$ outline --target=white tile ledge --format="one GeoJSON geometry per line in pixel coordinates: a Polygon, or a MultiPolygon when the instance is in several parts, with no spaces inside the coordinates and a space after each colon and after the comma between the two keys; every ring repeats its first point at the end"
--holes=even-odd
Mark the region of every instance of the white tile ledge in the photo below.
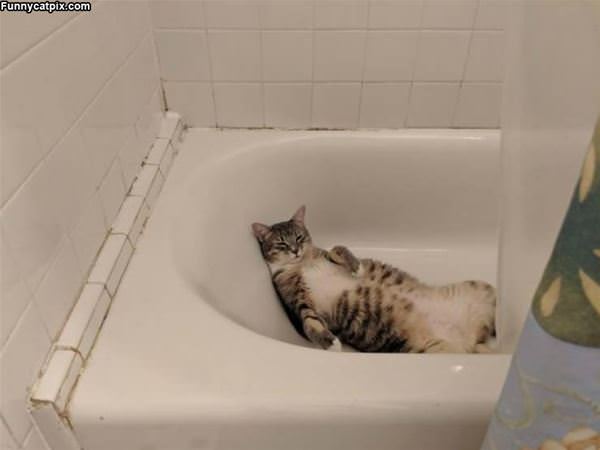
{"type": "Polygon", "coordinates": [[[167,111],[162,122],[159,134],[127,196],[124,201],[69,317],[32,391],[30,399],[30,412],[51,448],[66,450],[77,450],[82,449],[70,425],[68,405],[73,391],[89,357],[115,294],[146,222],[179,147],[185,127],[179,114],[167,111]]]}

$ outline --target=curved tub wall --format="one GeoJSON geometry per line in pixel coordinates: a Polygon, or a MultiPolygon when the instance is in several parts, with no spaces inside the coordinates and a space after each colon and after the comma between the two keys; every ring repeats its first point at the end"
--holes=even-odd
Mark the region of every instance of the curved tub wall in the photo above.
{"type": "MultiPolygon", "coordinates": [[[[495,259],[497,228],[497,132],[434,132],[321,135],[272,139],[270,143],[256,148],[247,146],[213,158],[189,176],[185,191],[186,198],[172,229],[175,261],[185,277],[206,300],[230,318],[264,335],[294,343],[305,344],[290,325],[274,294],[267,271],[250,230],[250,224],[255,221],[270,223],[286,219],[301,204],[307,204],[307,222],[316,244],[327,247],[335,243],[343,243],[353,248],[359,256],[389,255],[391,262],[402,263],[394,255],[403,250],[427,251],[471,248],[491,252],[490,262],[495,259]]],[[[431,280],[431,274],[417,273],[425,279],[442,282],[453,280],[444,276],[431,280]]]]}

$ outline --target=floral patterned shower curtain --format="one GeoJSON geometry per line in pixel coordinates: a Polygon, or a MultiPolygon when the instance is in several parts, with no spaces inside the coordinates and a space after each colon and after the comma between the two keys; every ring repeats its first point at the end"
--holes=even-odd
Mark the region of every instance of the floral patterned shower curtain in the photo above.
{"type": "Polygon", "coordinates": [[[599,119],[583,165],[583,169],[550,259],[537,290],[506,380],[483,446],[483,450],[600,450],[600,123],[599,119]]]}

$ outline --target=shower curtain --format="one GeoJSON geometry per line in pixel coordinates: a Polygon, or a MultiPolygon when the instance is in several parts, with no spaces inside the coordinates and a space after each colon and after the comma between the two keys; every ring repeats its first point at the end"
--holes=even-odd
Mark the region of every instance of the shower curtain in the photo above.
{"type": "Polygon", "coordinates": [[[600,122],[599,118],[584,162],[581,174],[550,259],[537,289],[503,389],[482,448],[488,450],[600,450],[600,122]]]}

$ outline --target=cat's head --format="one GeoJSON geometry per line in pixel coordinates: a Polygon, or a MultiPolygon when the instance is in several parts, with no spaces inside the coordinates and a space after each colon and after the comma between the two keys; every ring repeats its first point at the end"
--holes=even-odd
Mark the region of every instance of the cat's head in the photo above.
{"type": "Polygon", "coordinates": [[[259,223],[252,223],[252,230],[260,245],[264,259],[270,264],[284,265],[301,261],[307,250],[312,246],[312,241],[309,233],[304,223],[305,210],[305,206],[301,206],[292,217],[290,220],[274,224],[270,226],[259,223]]]}

